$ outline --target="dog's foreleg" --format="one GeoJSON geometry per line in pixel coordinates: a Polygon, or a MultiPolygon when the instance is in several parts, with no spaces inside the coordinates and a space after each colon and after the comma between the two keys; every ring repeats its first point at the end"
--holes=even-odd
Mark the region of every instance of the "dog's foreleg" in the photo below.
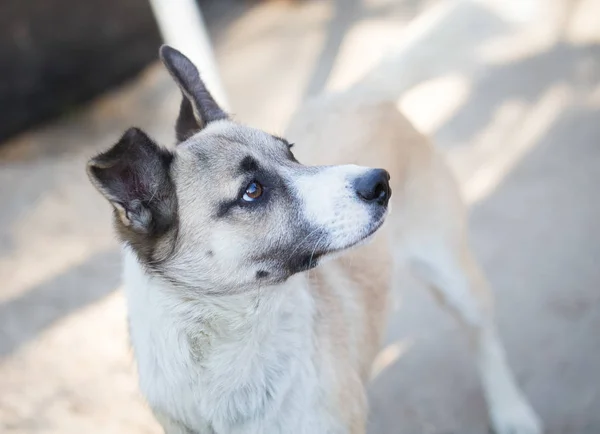
{"type": "Polygon", "coordinates": [[[491,325],[479,330],[477,348],[477,360],[479,372],[488,405],[491,421],[496,434],[515,433],[540,434],[542,430],[541,422],[516,384],[514,377],[507,363],[503,347],[496,334],[495,328],[491,325]]]}
{"type": "Polygon", "coordinates": [[[540,420],[532,409],[518,386],[511,370],[508,365],[503,347],[496,333],[493,315],[493,305],[492,296],[485,278],[465,242],[462,247],[455,251],[446,245],[432,245],[410,259],[415,273],[431,286],[445,305],[449,306],[468,330],[475,352],[480,376],[493,429],[498,434],[540,434],[542,429],[540,420]]]}

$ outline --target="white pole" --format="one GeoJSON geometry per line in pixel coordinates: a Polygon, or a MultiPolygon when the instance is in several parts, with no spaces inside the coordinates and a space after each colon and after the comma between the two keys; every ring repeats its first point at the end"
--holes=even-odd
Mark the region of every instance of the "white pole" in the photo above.
{"type": "Polygon", "coordinates": [[[190,58],[198,68],[202,78],[210,92],[223,109],[229,109],[227,98],[218,71],[214,55],[201,11],[195,0],[149,0],[164,41],[180,51],[190,58]]]}

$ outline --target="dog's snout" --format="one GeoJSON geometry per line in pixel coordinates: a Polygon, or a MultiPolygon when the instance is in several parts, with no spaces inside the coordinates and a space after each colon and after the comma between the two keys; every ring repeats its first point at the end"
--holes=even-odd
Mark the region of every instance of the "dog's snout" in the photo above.
{"type": "Polygon", "coordinates": [[[357,195],[366,202],[373,203],[384,206],[387,204],[391,195],[391,190],[389,184],[390,175],[386,170],[380,169],[372,169],[355,180],[354,185],[357,195]]]}

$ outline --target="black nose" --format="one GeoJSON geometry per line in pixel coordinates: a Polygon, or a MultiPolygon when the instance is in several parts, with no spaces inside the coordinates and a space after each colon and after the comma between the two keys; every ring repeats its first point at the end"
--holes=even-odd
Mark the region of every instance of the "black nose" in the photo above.
{"type": "Polygon", "coordinates": [[[380,169],[373,169],[358,177],[354,182],[354,186],[358,195],[362,200],[379,204],[385,206],[388,202],[391,195],[391,190],[389,184],[390,175],[386,170],[380,169]]]}

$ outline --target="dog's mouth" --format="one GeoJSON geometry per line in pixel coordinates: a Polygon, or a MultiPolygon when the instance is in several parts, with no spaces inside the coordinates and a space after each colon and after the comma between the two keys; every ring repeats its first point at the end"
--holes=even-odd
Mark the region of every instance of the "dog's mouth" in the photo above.
{"type": "Polygon", "coordinates": [[[348,245],[333,250],[329,253],[335,253],[347,250],[351,248],[359,246],[369,242],[373,237],[378,230],[382,227],[385,222],[387,215],[386,211],[382,216],[367,229],[364,234],[355,241],[348,244],[348,245]]]}
{"type": "Polygon", "coordinates": [[[306,256],[300,261],[301,265],[299,271],[307,271],[314,268],[321,263],[321,259],[335,257],[336,255],[355,247],[368,243],[373,237],[378,230],[382,227],[386,220],[387,212],[386,212],[375,222],[370,225],[357,239],[342,246],[332,248],[326,247],[320,249],[316,249],[306,256]]]}

